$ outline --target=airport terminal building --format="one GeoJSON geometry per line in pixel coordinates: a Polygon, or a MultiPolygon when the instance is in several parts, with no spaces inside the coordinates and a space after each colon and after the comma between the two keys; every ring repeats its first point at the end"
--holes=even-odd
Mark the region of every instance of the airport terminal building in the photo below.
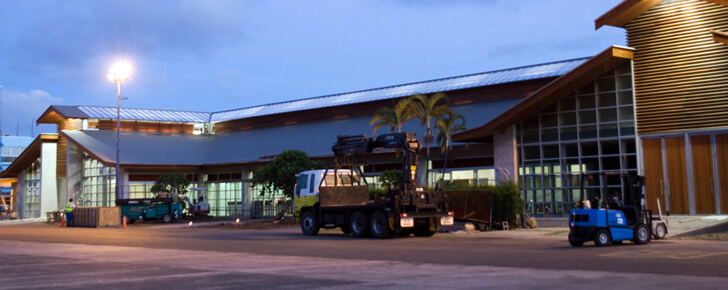
{"type": "MultiPolygon", "coordinates": [[[[441,178],[458,184],[483,185],[504,178],[519,180],[528,212],[540,217],[563,217],[579,197],[579,175],[586,172],[629,171],[646,176],[648,206],[656,209],[657,200],[673,214],[726,214],[728,210],[728,37],[728,0],[624,1],[594,21],[597,28],[607,25],[626,29],[627,47],[613,46],[592,57],[582,58],[285,102],[212,113],[121,108],[120,166],[122,197],[143,196],[159,175],[182,171],[195,187],[206,187],[213,216],[263,217],[275,212],[284,197],[276,195],[261,196],[250,183],[252,172],[285,149],[299,149],[324,162],[332,162],[331,147],[338,135],[372,134],[369,122],[377,108],[393,105],[399,100],[413,94],[447,93],[452,110],[464,115],[469,130],[454,135],[453,159],[445,166],[439,149],[433,149],[430,181],[441,178]]],[[[85,206],[113,206],[115,197],[116,107],[52,106],[38,118],[38,123],[58,125],[58,134],[42,134],[1,174],[0,178],[15,178],[21,218],[32,218],[57,209],[71,196],[85,206]]],[[[394,154],[380,154],[363,169],[372,183],[378,174],[398,166],[394,154]]],[[[402,129],[420,134],[423,130],[413,120],[402,129]]],[[[607,190],[621,191],[620,180],[607,180],[607,190]]],[[[595,193],[603,188],[590,183],[589,190],[595,193]]]]}

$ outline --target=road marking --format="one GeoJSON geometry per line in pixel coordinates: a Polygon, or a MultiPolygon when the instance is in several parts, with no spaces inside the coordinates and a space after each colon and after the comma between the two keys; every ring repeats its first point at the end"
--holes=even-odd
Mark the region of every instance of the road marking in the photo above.
{"type": "Polygon", "coordinates": [[[717,256],[728,255],[728,252],[719,252],[697,251],[665,251],[647,250],[645,251],[634,252],[630,251],[618,252],[606,254],[599,255],[597,256],[604,257],[627,258],[656,258],[671,259],[682,260],[697,259],[717,256]]]}

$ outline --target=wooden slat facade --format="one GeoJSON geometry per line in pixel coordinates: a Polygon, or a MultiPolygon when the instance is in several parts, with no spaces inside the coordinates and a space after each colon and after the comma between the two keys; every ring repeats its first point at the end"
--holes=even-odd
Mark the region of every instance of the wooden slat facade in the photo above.
{"type": "Polygon", "coordinates": [[[69,118],[70,119],[65,119],[56,124],[58,129],[59,135],[57,144],[56,163],[56,171],[57,177],[65,177],[66,175],[67,154],[68,141],[66,137],[60,133],[63,130],[81,130],[83,125],[83,120],[79,119],[69,118]]]}
{"type": "Polygon", "coordinates": [[[635,93],[635,107],[637,118],[637,130],[639,134],[684,131],[717,128],[728,128],[728,85],[728,46],[714,41],[711,29],[724,31],[728,30],[728,7],[700,0],[684,0],[682,1],[664,1],[643,14],[626,25],[629,46],[635,48],[634,65],[635,93]]]}
{"type": "MultiPolygon", "coordinates": [[[[386,100],[333,107],[263,116],[215,123],[213,130],[215,134],[254,129],[330,120],[345,119],[358,117],[373,116],[376,110],[382,107],[392,107],[401,99],[386,100]]],[[[540,79],[468,89],[445,92],[450,99],[450,107],[488,101],[492,101],[529,96],[556,78],[540,79]]]]}

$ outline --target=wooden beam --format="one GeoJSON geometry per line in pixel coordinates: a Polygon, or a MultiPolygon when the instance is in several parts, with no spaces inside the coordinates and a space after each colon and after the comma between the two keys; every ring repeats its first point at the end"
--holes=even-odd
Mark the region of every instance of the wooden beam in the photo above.
{"type": "Polygon", "coordinates": [[[663,0],[625,0],[595,20],[595,30],[596,30],[605,25],[616,27],[623,27],[627,24],[661,2],[663,0]]]}
{"type": "MultiPolygon", "coordinates": [[[[717,30],[710,30],[713,36],[713,40],[718,43],[728,44],[728,33],[719,31],[717,30]]],[[[726,1],[727,2],[728,4],[728,1],[726,1]]]]}

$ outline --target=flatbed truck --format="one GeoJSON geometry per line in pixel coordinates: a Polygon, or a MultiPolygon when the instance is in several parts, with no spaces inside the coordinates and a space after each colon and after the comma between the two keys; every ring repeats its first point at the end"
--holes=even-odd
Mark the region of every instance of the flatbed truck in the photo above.
{"type": "Polygon", "coordinates": [[[447,197],[442,190],[429,190],[418,184],[418,161],[420,145],[414,133],[391,133],[368,139],[365,135],[347,136],[338,136],[336,144],[332,148],[335,159],[335,167],[326,169],[305,171],[297,174],[297,182],[294,192],[294,215],[305,235],[316,235],[321,228],[339,228],[346,234],[350,233],[357,237],[389,238],[395,235],[433,236],[442,226],[454,224],[453,212],[447,212],[447,197]],[[398,188],[390,188],[385,197],[370,199],[368,187],[359,166],[354,161],[364,159],[374,152],[389,149],[397,150],[402,159],[402,185],[398,188]]]}

